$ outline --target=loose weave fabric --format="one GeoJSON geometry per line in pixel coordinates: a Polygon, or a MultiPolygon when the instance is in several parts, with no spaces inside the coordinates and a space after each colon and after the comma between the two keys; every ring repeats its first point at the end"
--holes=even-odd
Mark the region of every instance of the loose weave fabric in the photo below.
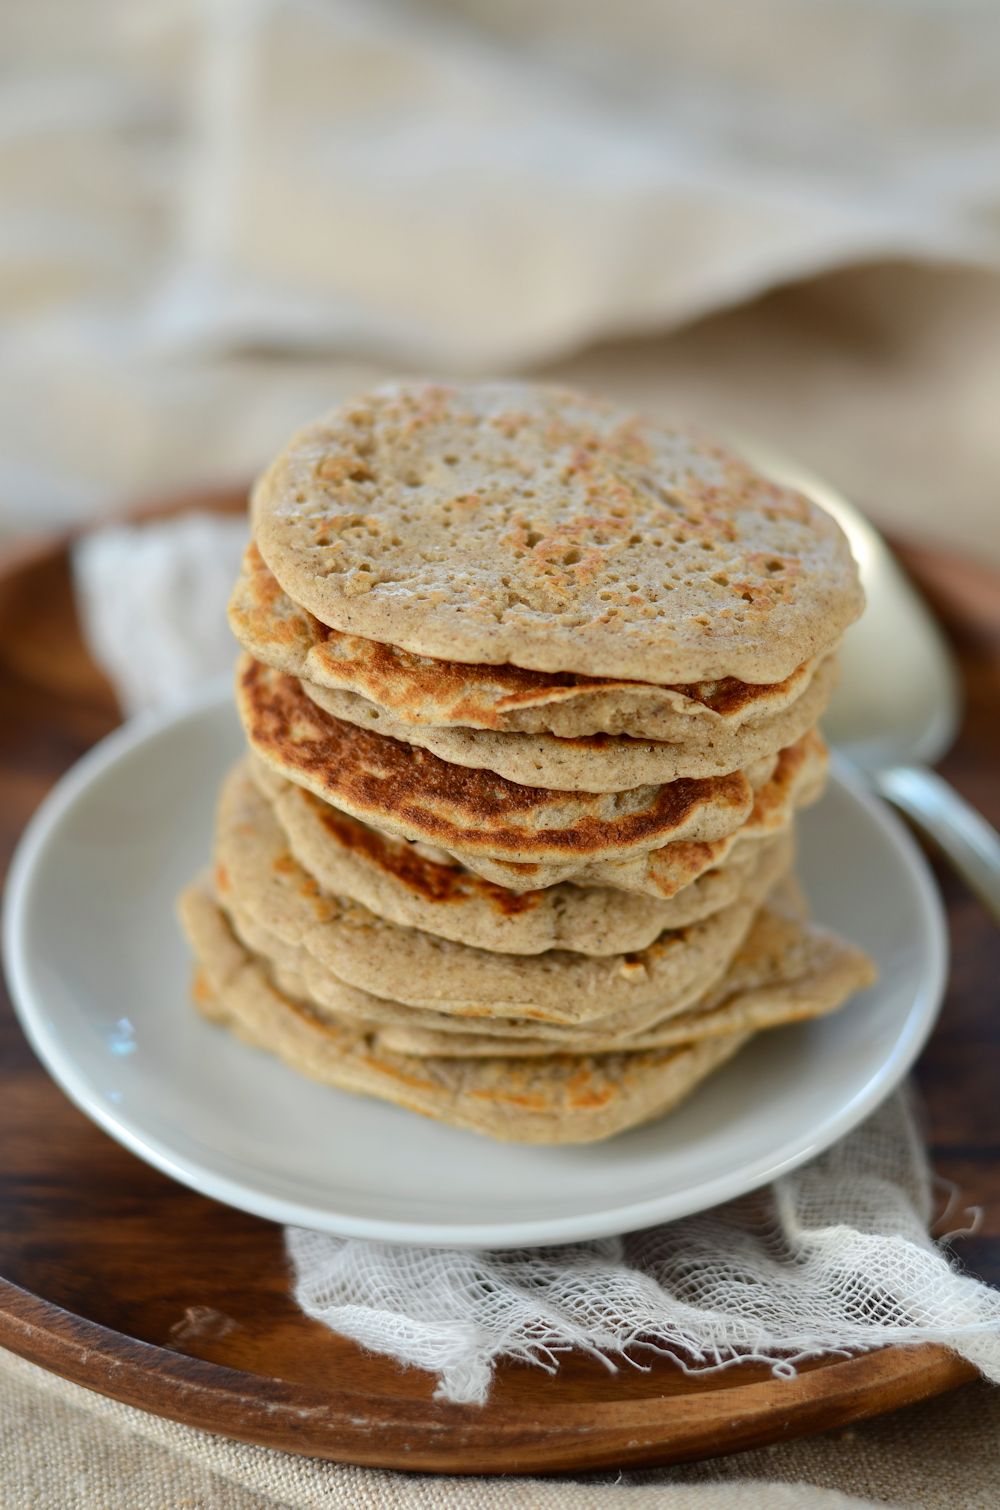
{"type": "Polygon", "coordinates": [[[437,1396],[459,1403],[485,1403],[497,1361],[509,1357],[555,1372],[561,1352],[581,1348],[614,1367],[646,1367],[652,1354],[669,1349],[685,1372],[718,1370],[742,1358],[771,1364],[777,1376],[820,1354],[894,1344],[943,1343],[969,1359],[988,1377],[1000,1383],[1000,1294],[956,1269],[946,1248],[927,1236],[934,1198],[930,1173],[907,1097],[899,1093],[867,1122],[821,1157],[763,1190],[698,1215],[621,1237],[544,1249],[479,1251],[419,1248],[343,1239],[291,1228],[286,1239],[296,1278],[295,1297],[307,1313],[365,1347],[438,1374],[437,1396]]]}

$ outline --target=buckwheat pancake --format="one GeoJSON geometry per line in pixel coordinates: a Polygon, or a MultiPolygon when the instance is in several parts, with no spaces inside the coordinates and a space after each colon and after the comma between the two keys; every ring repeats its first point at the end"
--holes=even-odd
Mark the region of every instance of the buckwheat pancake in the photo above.
{"type": "Polygon", "coordinates": [[[365,1032],[399,1027],[416,1028],[443,1033],[500,1035],[511,1040],[549,1040],[557,1052],[573,1052],[580,1037],[599,1033],[626,1044],[635,1036],[696,1005],[725,975],[725,961],[714,967],[711,982],[695,984],[666,1007],[659,1003],[619,1010],[583,1024],[568,1024],[541,1018],[511,1018],[481,1014],[480,1008],[451,1013],[399,1003],[349,986],[323,967],[307,950],[287,943],[235,906],[224,875],[221,886],[216,872],[214,894],[235,935],[247,950],[262,961],[281,990],[307,1003],[317,1014],[338,1024],[348,1023],[365,1032]]]}
{"type": "Polygon", "coordinates": [[[749,877],[738,900],[695,925],[663,933],[643,950],[595,958],[559,949],[526,957],[481,950],[388,922],[348,899],[323,891],[293,857],[280,824],[243,767],[238,767],[226,778],[220,800],[216,831],[216,864],[226,883],[226,904],[247,944],[265,952],[269,944],[259,929],[313,956],[320,968],[345,983],[379,997],[439,1011],[582,1022],[616,1011],[658,1003],[664,1011],[676,998],[705,983],[731,960],[747,933],[755,913],[790,857],[776,852],[771,865],[761,866],[749,877]]]}
{"type": "MultiPolygon", "coordinates": [[[[874,981],[874,969],[868,957],[820,927],[783,917],[780,912],[765,907],[721,984],[694,1007],[634,1035],[579,1034],[572,1051],[583,1053],[624,1052],[696,1042],[733,1033],[759,1032],[829,1014],[844,1005],[852,995],[874,981]]],[[[500,1034],[452,1033],[403,1023],[377,1030],[378,1046],[399,1053],[465,1058],[495,1055],[542,1057],[553,1053],[559,1046],[544,1038],[508,1038],[500,1034]]]]}
{"type": "Polygon", "coordinates": [[[261,555],[288,596],[334,629],[441,659],[624,679],[667,686],[727,678],[776,684],[831,647],[862,609],[862,594],[847,542],[836,523],[807,498],[754,472],[741,458],[696,433],[659,424],[563,390],[513,383],[443,385],[415,381],[384,386],[302,429],[259,481],[253,499],[253,529],[261,555]]]}
{"type": "Polygon", "coordinates": [[[753,684],[730,679],[673,687],[528,670],[514,665],[466,664],[414,655],[394,646],[333,630],[289,599],[265,564],[255,543],[249,544],[229,606],[229,620],[237,641],[257,660],[322,688],[353,694],[378,705],[402,724],[555,735],[565,739],[602,733],[678,743],[731,737],[745,725],[775,718],[804,695],[821,661],[817,657],[802,664],[779,684],[753,684]]]}
{"type": "Polygon", "coordinates": [[[302,678],[299,684],[316,704],[335,717],[427,750],[449,763],[490,771],[522,785],[599,793],[621,791],[642,785],[729,773],[774,755],[813,727],[827,706],[835,681],[836,662],[829,656],[821,662],[800,698],[781,712],[728,733],[714,734],[703,729],[697,739],[684,743],[600,734],[567,738],[544,733],[534,735],[407,723],[369,700],[351,692],[328,689],[302,678]]]}
{"type": "Polygon", "coordinates": [[[381,1044],[414,1053],[434,1052],[435,1044],[446,1057],[475,1057],[493,1052],[513,1056],[574,1052],[625,1052],[742,1030],[752,1022],[760,1029],[831,1010],[873,979],[873,965],[864,955],[808,921],[804,906],[795,906],[797,887],[787,879],[780,883],[757,914],[740,950],[707,991],[692,990],[676,1003],[623,1010],[581,1025],[503,1018],[482,1018],[406,1006],[346,986],[321,971],[308,953],[251,924],[220,902],[238,939],[264,963],[278,987],[330,1021],[377,1035],[381,1044]]]}
{"type": "Polygon", "coordinates": [[[736,844],[726,859],[668,900],[606,887],[578,887],[570,883],[518,894],[475,875],[443,852],[433,852],[368,827],[254,761],[247,765],[255,781],[266,793],[293,855],[323,889],[356,901],[383,918],[465,944],[510,954],[533,954],[558,947],[592,955],[622,953],[647,946],[667,928],[683,927],[710,915],[737,899],[745,872],[767,856],[770,845],[792,846],[789,831],[758,844],[736,844]]]}
{"type": "Polygon", "coordinates": [[[552,1016],[538,1007],[519,1015],[506,1016],[477,1002],[461,1005],[444,1002],[422,1006],[393,1000],[346,984],[307,948],[288,943],[234,902],[230,893],[223,908],[236,937],[252,953],[267,964],[277,984],[335,1022],[350,1021],[366,1027],[419,1027],[442,1032],[491,1033],[527,1040],[542,1038],[554,1042],[560,1051],[574,1052],[579,1035],[599,1033],[614,1038],[617,1044],[696,1005],[724,977],[728,959],[704,960],[705,968],[668,1000],[650,1000],[600,1015],[572,1017],[562,1009],[552,1016]]]}
{"type": "Polygon", "coordinates": [[[740,849],[786,829],[796,810],[820,797],[826,780],[828,753],[820,734],[815,729],[780,754],[769,780],[755,790],[752,812],[740,827],[719,839],[708,841],[676,841],[614,861],[577,861],[569,865],[554,862],[547,864],[510,861],[463,852],[461,858],[468,868],[492,883],[514,889],[542,888],[568,882],[583,888],[593,885],[669,899],[675,897],[705,873],[735,856],[740,849]]]}
{"type": "MultiPolygon", "coordinates": [[[[735,831],[751,814],[755,793],[745,772],[644,786],[617,793],[572,792],[519,785],[494,774],[445,762],[427,751],[332,717],[317,706],[295,680],[244,656],[237,671],[236,702],[251,747],[266,764],[356,818],[379,829],[444,848],[466,861],[476,856],[567,866],[622,859],[679,840],[713,841],[735,831]]],[[[542,883],[529,879],[520,889],[530,889],[542,883]]]]}
{"type": "Polygon", "coordinates": [[[242,947],[209,894],[193,887],[181,899],[182,916],[198,962],[195,1003],[208,1018],[226,1025],[247,1041],[278,1056],[298,1072],[340,1089],[371,1095],[462,1128],[501,1140],[543,1144],[569,1144],[599,1140],[669,1111],[738,1050],[749,1036],[736,1033],[680,1047],[601,1056],[551,1056],[541,1060],[418,1058],[378,1050],[370,1036],[325,1021],[275,987],[262,964],[242,947]]]}

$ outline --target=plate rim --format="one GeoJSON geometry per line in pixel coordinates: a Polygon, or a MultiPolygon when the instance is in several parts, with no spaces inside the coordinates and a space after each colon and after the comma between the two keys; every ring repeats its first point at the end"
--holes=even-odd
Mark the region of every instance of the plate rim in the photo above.
{"type": "Polygon", "coordinates": [[[63,1093],[94,1123],[133,1154],[202,1195],[278,1223],[376,1241],[465,1248],[541,1246],[617,1235],[690,1215],[757,1189],[818,1155],[848,1133],[891,1094],[919,1055],[938,1016],[947,980],[949,957],[947,919],[927,862],[904,825],[837,751],[831,753],[831,782],[845,790],[885,838],[913,879],[929,964],[891,1051],[877,1070],[820,1128],[784,1141],[766,1155],[703,1182],[697,1191],[668,1192],[624,1205],[546,1219],[481,1223],[431,1223],[347,1215],[266,1192],[176,1151],[157,1136],[146,1134],[136,1119],[107,1100],[80,1067],[47,1016],[41,992],[33,984],[27,941],[33,883],[61,824],[94,783],[115,763],[179,724],[222,710],[231,698],[229,679],[214,680],[167,707],[126,721],[91,748],[51,789],[30,819],[17,846],[5,885],[3,944],[4,965],[15,1013],[36,1056],[63,1093]]]}

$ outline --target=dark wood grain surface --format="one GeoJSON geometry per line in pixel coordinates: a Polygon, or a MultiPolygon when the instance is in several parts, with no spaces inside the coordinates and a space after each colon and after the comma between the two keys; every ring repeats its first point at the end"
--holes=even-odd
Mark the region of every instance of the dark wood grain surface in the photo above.
{"type": "MultiPolygon", "coordinates": [[[[0,1343],[87,1386],[194,1425],[295,1451],[380,1465],[468,1472],[531,1471],[661,1462],[703,1456],[842,1424],[952,1387],[970,1376],[968,1367],[938,1348],[896,1349],[815,1366],[787,1385],[748,1365],[709,1379],[687,1379],[669,1361],[612,1374],[584,1356],[568,1358],[555,1378],[519,1365],[502,1367],[490,1405],[482,1411],[434,1403],[432,1377],[368,1355],[301,1315],[289,1296],[279,1228],[189,1192],[126,1153],[73,1109],[37,1064],[4,1001],[0,1011],[0,1343]]],[[[75,623],[65,551],[45,545],[0,568],[0,845],[6,860],[27,817],[56,778],[118,719],[110,689],[86,656],[75,623]]],[[[951,924],[954,964],[947,1006],[918,1070],[936,1167],[982,1210],[977,1231],[960,1244],[967,1268],[1000,1283],[1000,941],[980,909],[949,874],[938,871],[951,924]]],[[[941,769],[994,822],[1000,821],[1000,578],[978,566],[911,547],[903,557],[933,601],[952,639],[965,676],[968,708],[961,740],[941,769]]]]}

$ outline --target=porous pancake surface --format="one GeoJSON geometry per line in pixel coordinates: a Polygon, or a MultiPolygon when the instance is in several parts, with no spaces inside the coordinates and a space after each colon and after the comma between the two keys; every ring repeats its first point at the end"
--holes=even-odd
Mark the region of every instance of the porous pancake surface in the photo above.
{"type": "Polygon", "coordinates": [[[441,659],[626,679],[666,686],[726,678],[777,684],[832,646],[862,609],[862,594],[846,540],[836,523],[808,499],[757,474],[739,457],[693,431],[660,425],[568,391],[514,383],[447,385],[410,381],[385,386],[303,429],[259,481],[253,501],[254,532],[261,555],[288,596],[334,629],[441,659]]]}

